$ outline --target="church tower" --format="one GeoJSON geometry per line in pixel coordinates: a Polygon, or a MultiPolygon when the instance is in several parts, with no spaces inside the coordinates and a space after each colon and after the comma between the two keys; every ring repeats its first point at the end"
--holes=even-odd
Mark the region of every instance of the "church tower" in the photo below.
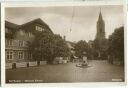
{"type": "Polygon", "coordinates": [[[96,40],[100,40],[105,39],[105,23],[102,17],[102,14],[100,10],[99,17],[97,23],[97,29],[96,40]]]}
{"type": "Polygon", "coordinates": [[[105,23],[103,19],[101,11],[100,10],[99,16],[96,27],[97,29],[97,31],[94,42],[95,49],[97,53],[97,57],[100,59],[103,59],[105,56],[105,50],[108,48],[106,47],[107,41],[105,37],[105,23]]]}

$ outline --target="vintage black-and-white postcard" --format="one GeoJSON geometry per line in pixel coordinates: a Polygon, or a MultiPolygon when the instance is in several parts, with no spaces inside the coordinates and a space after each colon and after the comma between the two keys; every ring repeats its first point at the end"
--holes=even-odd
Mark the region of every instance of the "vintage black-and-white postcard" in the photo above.
{"type": "Polygon", "coordinates": [[[4,15],[4,26],[3,26],[5,34],[5,51],[4,49],[5,55],[5,80],[6,84],[36,83],[38,84],[41,83],[42,85],[46,83],[54,83],[58,84],[63,83],[78,83],[83,84],[94,83],[98,84],[103,83],[118,84],[123,84],[126,82],[125,73],[125,67],[126,65],[124,45],[125,37],[124,31],[126,30],[125,21],[124,19],[125,13],[123,4],[104,4],[106,3],[101,4],[95,3],[92,6],[92,1],[91,4],[83,3],[66,3],[46,4],[40,3],[34,4],[14,3],[16,4],[8,3],[3,5],[4,15]]]}

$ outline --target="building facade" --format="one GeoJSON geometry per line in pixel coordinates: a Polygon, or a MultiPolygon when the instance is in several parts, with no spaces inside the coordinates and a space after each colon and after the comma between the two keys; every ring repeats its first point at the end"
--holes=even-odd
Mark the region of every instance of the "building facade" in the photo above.
{"type": "Polygon", "coordinates": [[[35,36],[35,33],[38,32],[49,31],[47,32],[53,33],[47,24],[44,22],[39,18],[21,25],[19,25],[6,21],[5,22],[5,53],[6,63],[11,63],[22,62],[31,61],[32,59],[32,55],[28,48],[28,43],[33,41],[35,36]]]}

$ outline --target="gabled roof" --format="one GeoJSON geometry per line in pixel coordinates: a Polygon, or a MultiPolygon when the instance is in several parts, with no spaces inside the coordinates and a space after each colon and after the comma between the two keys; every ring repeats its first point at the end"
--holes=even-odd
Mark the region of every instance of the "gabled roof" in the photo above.
{"type": "Polygon", "coordinates": [[[39,18],[35,19],[26,23],[25,23],[21,25],[20,24],[21,30],[23,26],[24,27],[32,24],[35,23],[39,24],[45,27],[52,33],[53,33],[49,26],[42,20],[42,19],[39,18]]]}
{"type": "Polygon", "coordinates": [[[31,21],[23,24],[20,26],[23,27],[33,23],[36,23],[47,26],[48,27],[49,27],[44,21],[39,18],[36,19],[31,21]]]}
{"type": "Polygon", "coordinates": [[[11,29],[15,29],[19,27],[19,25],[6,21],[5,22],[5,26],[11,28],[11,29]]]}
{"type": "Polygon", "coordinates": [[[6,21],[5,22],[5,26],[13,29],[21,29],[19,28],[23,29],[21,28],[26,27],[34,23],[36,23],[42,25],[48,29],[49,31],[53,33],[49,27],[44,21],[39,18],[36,19],[31,21],[30,21],[21,25],[19,25],[6,21]]]}
{"type": "Polygon", "coordinates": [[[47,26],[48,27],[49,27],[44,21],[39,18],[36,19],[31,21],[23,24],[22,25],[18,25],[10,22],[9,21],[5,21],[5,26],[10,27],[8,28],[12,28],[23,27],[33,23],[36,23],[47,26]]]}

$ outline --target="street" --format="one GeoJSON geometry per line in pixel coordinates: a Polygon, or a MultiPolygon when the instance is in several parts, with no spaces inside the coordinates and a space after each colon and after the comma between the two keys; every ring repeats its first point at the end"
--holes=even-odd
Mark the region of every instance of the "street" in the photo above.
{"type": "Polygon", "coordinates": [[[29,80],[29,82],[32,82],[32,80],[39,80],[39,82],[48,83],[60,83],[64,82],[64,83],[81,82],[111,82],[115,80],[116,81],[122,81],[124,78],[124,71],[123,66],[118,66],[109,64],[106,60],[91,60],[93,61],[89,61],[89,65],[91,65],[91,67],[85,68],[76,67],[76,63],[74,63],[70,62],[66,64],[50,65],[44,65],[37,67],[21,68],[15,69],[11,70],[13,69],[6,70],[6,80],[8,83],[8,80],[23,80],[19,82],[24,82],[24,80],[29,80]]]}

